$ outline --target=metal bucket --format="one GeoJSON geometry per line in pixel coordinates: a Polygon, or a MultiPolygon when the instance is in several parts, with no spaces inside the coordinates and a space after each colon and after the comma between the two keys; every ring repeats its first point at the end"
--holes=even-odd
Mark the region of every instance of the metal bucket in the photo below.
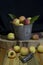
{"type": "Polygon", "coordinates": [[[16,39],[21,40],[29,40],[31,37],[32,28],[32,24],[28,24],[30,25],[18,26],[14,26],[14,29],[15,33],[14,31],[16,39]]]}

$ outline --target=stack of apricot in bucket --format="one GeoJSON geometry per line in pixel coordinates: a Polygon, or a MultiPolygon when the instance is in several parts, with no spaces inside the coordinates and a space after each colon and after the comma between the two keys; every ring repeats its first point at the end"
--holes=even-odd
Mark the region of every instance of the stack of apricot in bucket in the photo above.
{"type": "Polygon", "coordinates": [[[13,19],[12,23],[17,26],[29,25],[30,23],[31,17],[26,18],[25,16],[21,16],[18,18],[13,19]]]}
{"type": "Polygon", "coordinates": [[[13,19],[11,23],[17,26],[20,26],[32,24],[39,18],[39,15],[32,17],[24,17],[26,16],[15,17],[11,14],[8,15],[13,19]]]}

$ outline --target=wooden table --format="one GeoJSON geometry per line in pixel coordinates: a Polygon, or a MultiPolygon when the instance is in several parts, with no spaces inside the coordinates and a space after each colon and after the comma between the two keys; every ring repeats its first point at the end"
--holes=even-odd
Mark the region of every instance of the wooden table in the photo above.
{"type": "Polygon", "coordinates": [[[39,65],[43,65],[43,54],[39,53],[34,54],[34,57],[29,61],[27,62],[29,63],[24,63],[24,64],[20,61],[18,57],[17,57],[14,59],[10,59],[6,56],[8,55],[5,55],[6,51],[5,49],[1,49],[0,54],[0,65],[38,65],[39,62],[39,65]],[[35,59],[36,57],[36,61],[35,59]]]}
{"type": "Polygon", "coordinates": [[[6,50],[7,49],[1,48],[0,49],[0,65],[3,65],[3,61],[5,56],[6,50]]]}
{"type": "Polygon", "coordinates": [[[19,59],[17,55],[17,57],[13,59],[9,59],[7,56],[7,54],[4,59],[3,65],[43,65],[43,54],[39,53],[37,53],[33,55],[35,56],[29,61],[25,63],[22,63],[19,59]]]}
{"type": "Polygon", "coordinates": [[[34,54],[34,57],[29,61],[27,63],[22,63],[19,59],[18,56],[16,58],[13,59],[10,59],[7,57],[7,54],[5,54],[6,50],[13,46],[12,45],[15,45],[19,43],[20,46],[26,46],[27,45],[27,46],[30,46],[30,45],[35,45],[36,47],[37,43],[43,44],[43,39],[39,39],[39,40],[29,40],[27,41],[27,40],[25,41],[25,40],[23,41],[23,40],[21,41],[20,39],[19,41],[15,40],[14,41],[9,41],[9,40],[2,39],[0,38],[0,47],[2,47],[0,49],[3,48],[3,49],[1,50],[1,52],[0,52],[0,65],[43,65],[43,54],[42,53],[36,53],[36,54],[34,54]],[[25,43],[25,44],[24,44],[25,43]],[[27,44],[28,44],[28,45],[27,44]],[[7,47],[7,48],[6,48],[7,47]]]}

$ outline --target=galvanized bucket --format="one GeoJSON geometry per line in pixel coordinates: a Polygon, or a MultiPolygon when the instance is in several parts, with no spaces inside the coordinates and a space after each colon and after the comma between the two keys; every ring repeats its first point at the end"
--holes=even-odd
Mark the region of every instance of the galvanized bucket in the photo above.
{"type": "Polygon", "coordinates": [[[28,24],[30,25],[18,26],[13,26],[14,28],[15,33],[14,31],[16,38],[16,39],[21,40],[29,40],[31,38],[32,26],[34,24],[28,24]]]}

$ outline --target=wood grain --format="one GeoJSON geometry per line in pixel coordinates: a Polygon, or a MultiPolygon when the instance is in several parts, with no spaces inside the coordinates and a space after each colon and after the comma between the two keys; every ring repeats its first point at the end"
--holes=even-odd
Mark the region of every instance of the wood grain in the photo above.
{"type": "Polygon", "coordinates": [[[6,55],[3,63],[3,65],[43,65],[43,54],[39,53],[34,54],[34,57],[29,61],[25,63],[23,63],[19,60],[18,55],[16,58],[12,59],[9,59],[6,55]]]}
{"type": "Polygon", "coordinates": [[[5,49],[0,48],[0,65],[4,64],[3,63],[3,61],[6,51],[5,49]]]}

